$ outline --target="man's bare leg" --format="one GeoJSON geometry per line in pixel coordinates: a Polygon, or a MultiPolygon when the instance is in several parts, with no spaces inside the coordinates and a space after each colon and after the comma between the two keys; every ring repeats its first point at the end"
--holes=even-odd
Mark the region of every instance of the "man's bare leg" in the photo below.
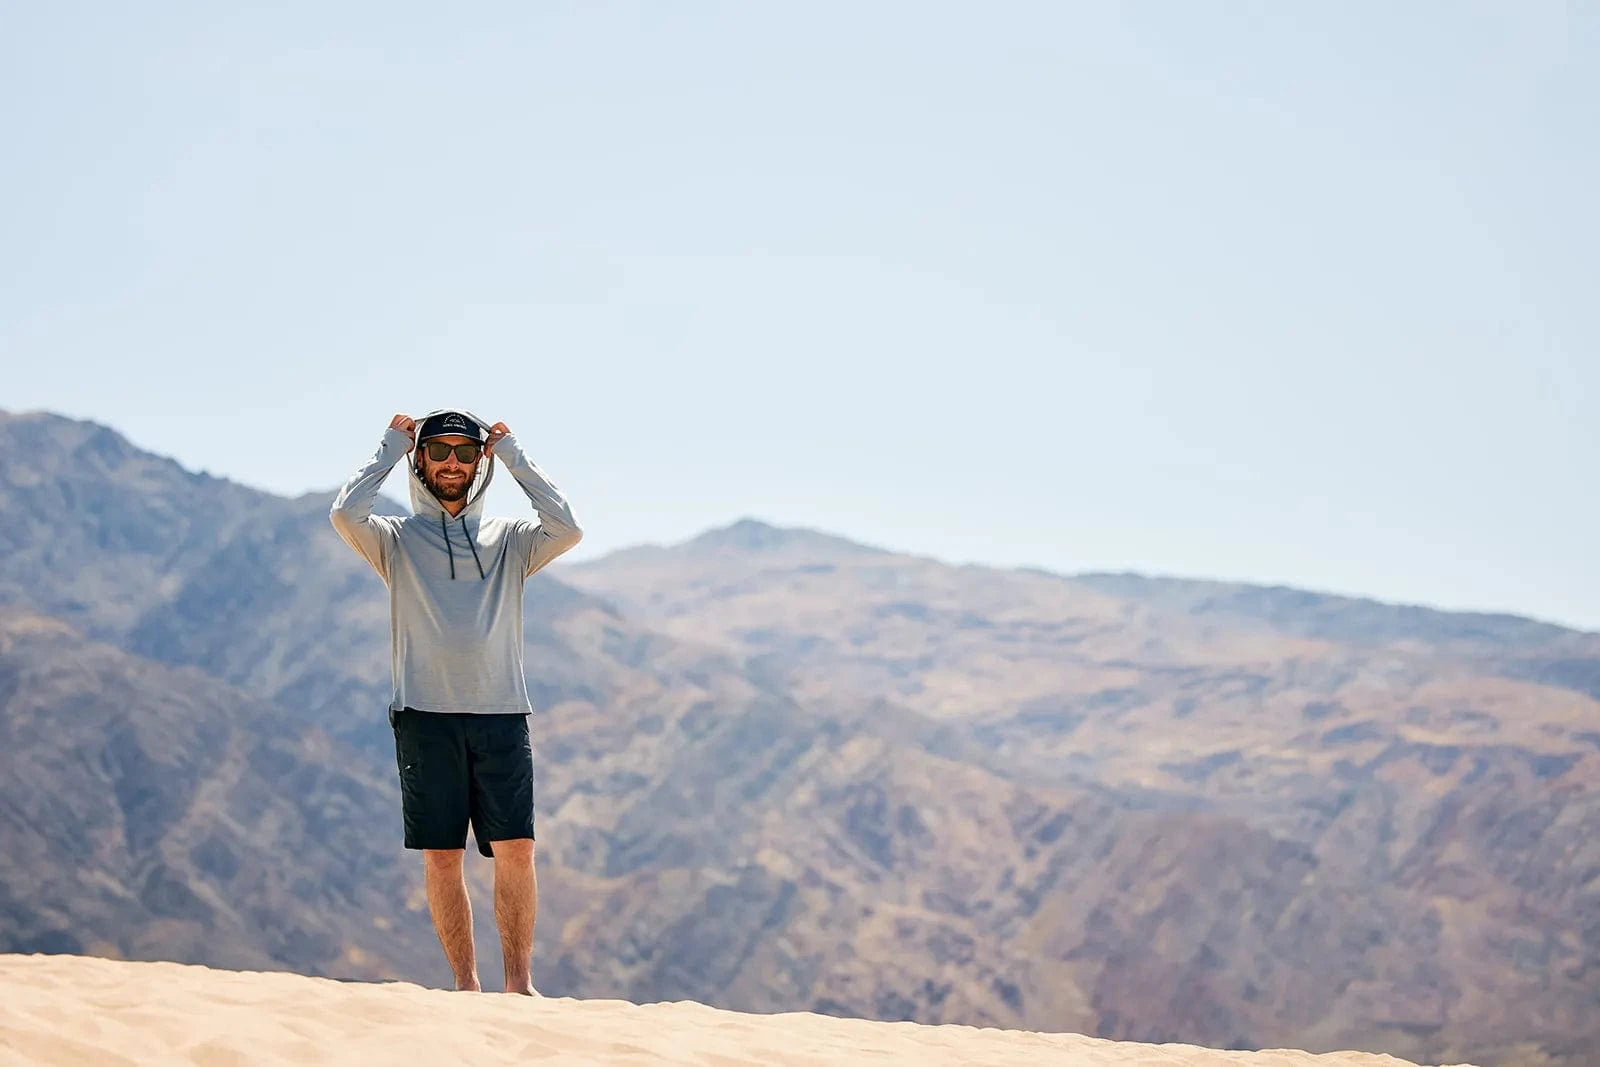
{"type": "Polygon", "coordinates": [[[454,976],[457,991],[481,991],[476,968],[470,901],[464,877],[464,849],[438,850],[426,849],[424,853],[426,891],[433,924],[454,976]]]}
{"type": "Polygon", "coordinates": [[[490,841],[495,861],[495,913],[503,954],[506,992],[538,996],[531,982],[531,961],[537,906],[537,886],[534,857],[534,842],[531,838],[490,841]]]}

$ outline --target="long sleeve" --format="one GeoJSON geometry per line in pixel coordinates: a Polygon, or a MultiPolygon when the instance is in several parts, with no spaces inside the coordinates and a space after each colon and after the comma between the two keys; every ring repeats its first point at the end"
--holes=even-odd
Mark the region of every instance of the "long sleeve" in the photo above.
{"type": "Polygon", "coordinates": [[[507,435],[495,445],[494,454],[505,466],[532,503],[539,516],[539,524],[521,519],[517,524],[518,543],[526,561],[526,575],[530,576],[560,555],[580,542],[582,532],[564,495],[524,453],[513,435],[507,435]]]}
{"type": "Polygon", "coordinates": [[[410,438],[404,431],[391,428],[386,430],[376,452],[339,491],[330,510],[330,520],[338,535],[367,561],[386,583],[389,579],[389,558],[397,537],[393,518],[370,514],[379,489],[395,464],[405,456],[411,443],[410,438]]]}

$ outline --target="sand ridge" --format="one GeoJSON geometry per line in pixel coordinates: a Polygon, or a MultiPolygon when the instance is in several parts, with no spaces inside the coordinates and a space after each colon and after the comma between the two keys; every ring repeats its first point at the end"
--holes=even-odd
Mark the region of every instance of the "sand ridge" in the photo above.
{"type": "Polygon", "coordinates": [[[192,1064],[207,1067],[253,1064],[500,1063],[689,1064],[728,1067],[737,1064],[881,1063],[1027,1065],[1055,1063],[1100,1067],[1219,1067],[1223,1065],[1347,1067],[1402,1067],[1410,1061],[1354,1051],[1316,1055],[1296,1050],[1220,1051],[1189,1045],[1118,1042],[1075,1035],[841,1019],[808,1013],[748,1014],[684,1002],[637,1005],[617,1000],[513,997],[498,993],[461,994],[404,983],[347,982],[280,972],[242,972],[165,962],[128,962],[76,956],[0,955],[0,1058],[9,1064],[72,1065],[192,1064]]]}

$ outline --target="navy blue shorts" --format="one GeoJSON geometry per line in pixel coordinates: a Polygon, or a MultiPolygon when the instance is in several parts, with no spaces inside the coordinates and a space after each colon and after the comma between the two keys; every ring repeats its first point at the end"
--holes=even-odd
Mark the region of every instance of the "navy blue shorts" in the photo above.
{"type": "Polygon", "coordinates": [[[394,733],[402,799],[405,847],[409,849],[464,849],[469,823],[482,855],[492,856],[491,841],[534,838],[533,758],[526,714],[467,714],[427,712],[408,707],[388,714],[394,733]]]}

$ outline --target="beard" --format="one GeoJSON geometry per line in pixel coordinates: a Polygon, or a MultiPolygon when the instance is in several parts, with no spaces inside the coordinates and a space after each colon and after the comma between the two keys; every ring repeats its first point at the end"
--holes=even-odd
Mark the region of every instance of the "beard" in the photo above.
{"type": "Polygon", "coordinates": [[[431,475],[424,472],[421,479],[429,490],[440,502],[452,502],[463,499],[467,496],[474,478],[470,473],[452,481],[440,482],[436,473],[431,475]]]}

